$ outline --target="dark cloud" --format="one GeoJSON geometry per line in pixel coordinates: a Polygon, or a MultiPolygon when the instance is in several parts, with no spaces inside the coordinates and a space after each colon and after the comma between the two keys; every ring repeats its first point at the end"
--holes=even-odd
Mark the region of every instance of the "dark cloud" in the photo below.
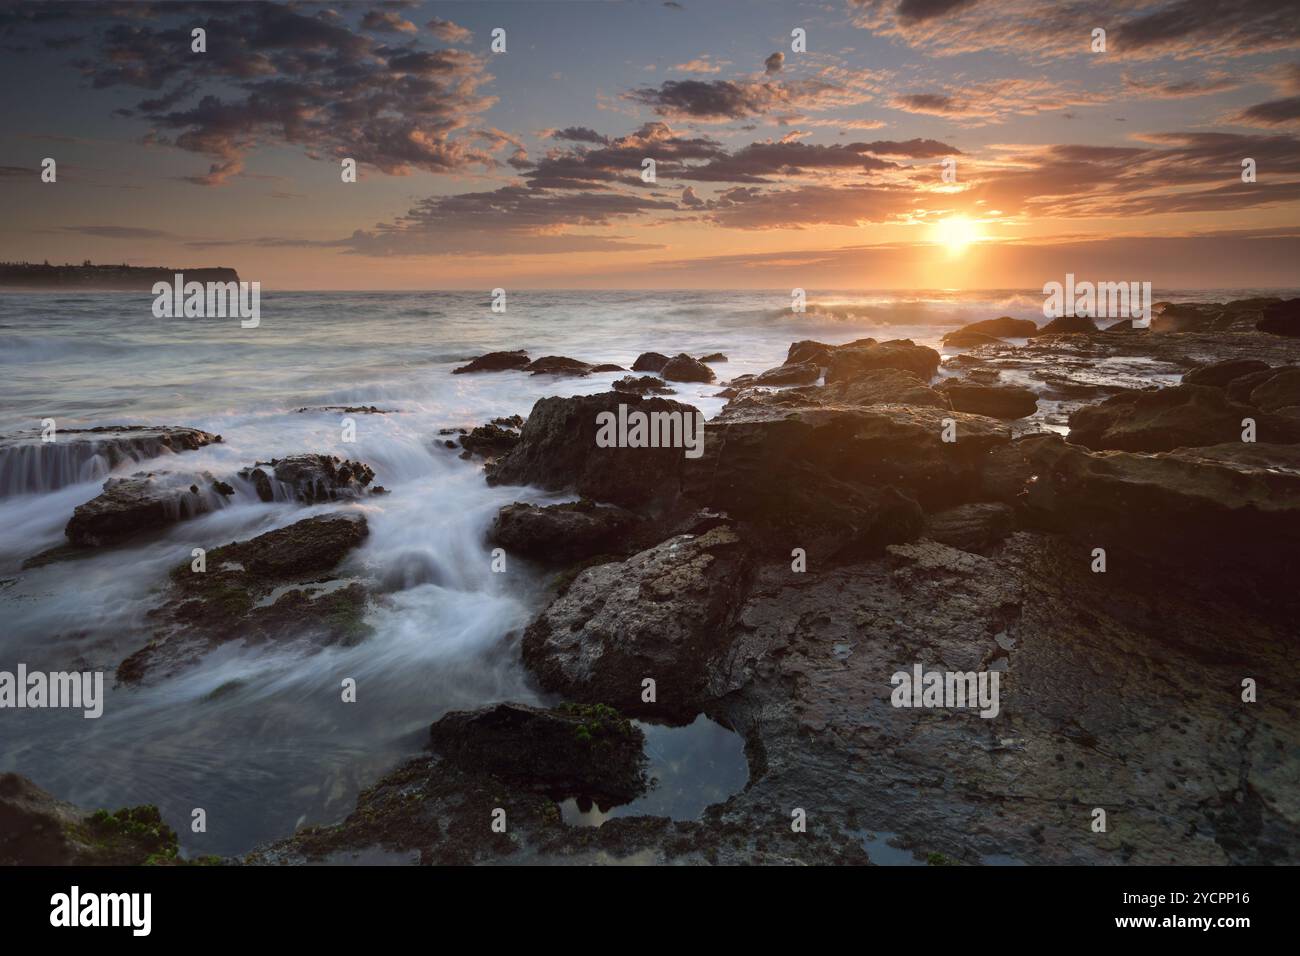
{"type": "Polygon", "coordinates": [[[427,22],[426,26],[436,37],[445,42],[454,43],[461,43],[468,42],[472,37],[471,31],[451,21],[439,19],[435,17],[427,22]]]}
{"type": "Polygon", "coordinates": [[[361,24],[363,29],[381,32],[399,32],[414,33],[417,29],[414,23],[404,19],[395,12],[383,10],[373,10],[366,13],[361,24]]]}
{"type": "Polygon", "coordinates": [[[630,91],[624,95],[627,100],[651,107],[656,114],[669,118],[721,121],[742,119],[781,110],[814,109],[824,100],[830,100],[832,95],[844,91],[835,84],[819,79],[810,79],[781,82],[773,81],[692,80],[667,80],[657,87],[644,87],[630,91]]]}
{"type": "Polygon", "coordinates": [[[1293,96],[1252,105],[1233,116],[1233,122],[1253,126],[1281,126],[1300,122],[1300,96],[1293,96]]]}
{"type": "Polygon", "coordinates": [[[549,137],[555,139],[606,145],[609,141],[607,137],[595,131],[585,127],[568,127],[563,129],[552,131],[549,137]]]}
{"type": "Polygon", "coordinates": [[[769,76],[778,73],[782,70],[784,62],[784,52],[778,51],[773,53],[765,59],[764,64],[765,71],[769,76]]]}

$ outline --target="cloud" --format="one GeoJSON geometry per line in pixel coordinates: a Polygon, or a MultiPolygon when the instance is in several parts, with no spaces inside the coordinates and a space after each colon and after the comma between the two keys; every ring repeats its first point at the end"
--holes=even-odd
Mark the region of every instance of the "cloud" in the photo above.
{"type": "Polygon", "coordinates": [[[713,122],[735,120],[764,115],[779,110],[813,110],[840,103],[845,90],[836,84],[818,78],[786,81],[716,80],[667,80],[657,87],[644,87],[624,93],[624,99],[652,108],[657,115],[672,119],[689,119],[713,122]]]}
{"type": "Polygon", "coordinates": [[[1294,124],[1300,121],[1300,95],[1254,104],[1238,113],[1231,120],[1237,124],[1253,126],[1278,126],[1294,124]]]}
{"type": "Polygon", "coordinates": [[[60,226],[61,231],[72,232],[92,236],[99,238],[133,240],[172,240],[181,238],[172,233],[162,230],[138,227],[128,227],[109,225],[60,226]]]}
{"type": "Polygon", "coordinates": [[[764,183],[776,175],[785,179],[802,174],[825,171],[869,171],[896,168],[896,164],[880,159],[880,155],[906,156],[912,158],[927,158],[944,155],[960,154],[960,150],[932,140],[913,140],[908,143],[890,142],[837,144],[833,145],[811,144],[788,138],[778,142],[754,143],[703,164],[670,172],[675,178],[705,182],[764,183]]]}
{"type": "Polygon", "coordinates": [[[1099,26],[1107,29],[1107,56],[1122,61],[1162,58],[1205,60],[1248,56],[1263,52],[1300,47],[1300,18],[1287,0],[1154,0],[1136,5],[1128,0],[1095,0],[1087,4],[1048,2],[1044,0],[851,0],[857,25],[910,46],[940,56],[999,51],[1034,61],[1090,56],[1091,30],[1099,26]]]}
{"type": "Polygon", "coordinates": [[[890,107],[909,113],[946,117],[970,124],[1001,122],[1010,116],[1039,114],[1084,105],[1093,105],[1107,101],[1106,93],[1072,90],[1050,80],[1040,79],[1008,78],[986,82],[956,85],[941,92],[895,94],[889,102],[890,107]]]}
{"type": "Polygon", "coordinates": [[[439,19],[435,17],[426,23],[426,28],[432,32],[437,38],[445,42],[454,43],[461,43],[468,42],[472,37],[472,31],[451,21],[439,19]]]}
{"type": "Polygon", "coordinates": [[[766,58],[764,62],[765,74],[772,75],[781,72],[784,64],[784,53],[778,50],[766,58]]]}
{"type": "Polygon", "coordinates": [[[713,74],[720,73],[722,68],[720,64],[711,63],[707,56],[697,58],[675,65],[672,69],[690,73],[713,74]]]}
{"type": "MultiPolygon", "coordinates": [[[[200,185],[217,185],[242,172],[247,152],[264,143],[298,146],[314,158],[350,158],[389,174],[401,175],[413,170],[452,172],[498,165],[490,150],[475,145],[475,119],[496,101],[480,91],[491,80],[480,55],[457,49],[421,50],[416,36],[396,47],[351,30],[339,16],[279,4],[265,3],[214,8],[164,4],[129,7],[137,19],[123,20],[117,6],[86,5],[86,18],[108,18],[93,54],[74,62],[94,88],[133,87],[160,92],[124,112],[153,123],[152,141],[210,157],[209,169],[183,178],[200,185]],[[220,39],[205,57],[174,56],[175,49],[188,49],[190,28],[197,22],[220,39]],[[195,20],[195,13],[220,12],[222,19],[195,20]]],[[[371,10],[361,21],[366,29],[407,34],[406,21],[390,11],[371,10]]]]}
{"type": "Polygon", "coordinates": [[[1126,74],[1123,78],[1124,86],[1127,92],[1154,99],[1176,99],[1196,97],[1237,89],[1242,83],[1227,73],[1217,72],[1205,78],[1173,80],[1165,78],[1141,79],[1134,78],[1126,74]]]}

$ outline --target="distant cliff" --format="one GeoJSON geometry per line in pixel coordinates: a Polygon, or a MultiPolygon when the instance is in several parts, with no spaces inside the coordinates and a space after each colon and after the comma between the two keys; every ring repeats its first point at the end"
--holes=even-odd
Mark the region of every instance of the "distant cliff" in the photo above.
{"type": "Polygon", "coordinates": [[[135,291],[151,291],[154,283],[161,281],[171,284],[177,273],[183,273],[186,282],[239,282],[236,270],[227,268],[194,268],[139,267],[124,265],[95,265],[88,262],[78,265],[58,265],[26,263],[0,263],[0,288],[47,289],[84,289],[135,291]]]}

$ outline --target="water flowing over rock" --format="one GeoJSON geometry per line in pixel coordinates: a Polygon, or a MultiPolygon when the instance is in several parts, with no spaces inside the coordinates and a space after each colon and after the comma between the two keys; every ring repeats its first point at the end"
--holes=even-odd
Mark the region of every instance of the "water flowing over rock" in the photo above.
{"type": "Polygon", "coordinates": [[[321,454],[301,454],[259,463],[239,471],[239,477],[253,483],[259,497],[263,501],[287,500],[311,503],[354,499],[362,497],[374,478],[374,470],[364,463],[321,454]]]}
{"type": "Polygon", "coordinates": [[[158,530],[168,525],[225,507],[227,497],[210,475],[167,474],[140,473],[129,477],[108,479],[101,494],[76,508],[65,529],[66,538],[76,547],[100,547],[119,543],[140,533],[158,530]]]}
{"type": "Polygon", "coordinates": [[[178,426],[104,426],[90,429],[58,429],[53,442],[43,442],[39,431],[0,438],[0,497],[19,494],[53,491],[71,484],[103,478],[113,469],[125,463],[140,463],[164,454],[190,451],[221,441],[221,437],[197,429],[178,426]]]}

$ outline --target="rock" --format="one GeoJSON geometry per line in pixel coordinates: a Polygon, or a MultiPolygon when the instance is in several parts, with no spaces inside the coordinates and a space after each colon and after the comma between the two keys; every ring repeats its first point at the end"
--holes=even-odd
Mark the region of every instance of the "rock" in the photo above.
{"type": "Polygon", "coordinates": [[[835,346],[811,340],[804,340],[792,344],[789,348],[785,364],[796,364],[808,362],[812,362],[823,368],[828,366],[831,354],[836,350],[835,346]]]}
{"type": "Polygon", "coordinates": [[[968,333],[975,333],[1000,338],[1028,338],[1036,334],[1038,327],[1032,320],[1014,318],[1007,316],[1002,316],[995,319],[978,321],[963,326],[954,333],[948,334],[968,333]]]}
{"type": "Polygon", "coordinates": [[[1008,420],[1029,417],[1037,412],[1037,397],[1033,391],[1024,387],[1009,385],[984,385],[960,382],[950,379],[940,384],[940,388],[948,396],[954,410],[1008,420]]]}
{"type": "Polygon", "coordinates": [[[503,351],[487,353],[473,359],[466,365],[453,369],[453,374],[510,370],[515,369],[522,369],[530,363],[527,352],[523,350],[503,351]]]}
{"type": "Polygon", "coordinates": [[[1110,332],[1136,331],[1132,319],[1124,319],[1106,326],[1103,331],[1110,332]]]}
{"type": "Polygon", "coordinates": [[[149,615],[159,626],[151,642],[125,659],[117,669],[117,678],[126,684],[159,674],[170,674],[192,663],[214,645],[237,639],[253,642],[308,639],[318,646],[357,643],[370,633],[363,620],[368,597],[361,583],[330,583],[327,575],[369,535],[365,516],[360,513],[337,513],[311,517],[242,542],[235,542],[207,551],[205,571],[196,573],[188,561],[172,570],[167,601],[149,615]],[[265,600],[277,591],[281,592],[272,604],[265,600]]]}
{"type": "Polygon", "coordinates": [[[602,810],[632,801],[647,789],[643,732],[614,709],[603,704],[563,704],[552,710],[511,703],[503,703],[473,711],[449,713],[430,727],[429,747],[450,765],[474,773],[486,773],[519,790],[544,794],[557,801],[572,797],[595,803],[602,810]]]}
{"type": "Polygon", "coordinates": [[[27,778],[14,773],[0,773],[0,866],[134,866],[175,862],[179,849],[177,834],[163,821],[157,806],[145,805],[112,811],[100,810],[90,812],[55,798],[27,778]]]}
{"type": "Polygon", "coordinates": [[[194,475],[138,473],[128,478],[113,478],[106,481],[100,495],[76,507],[65,528],[65,535],[73,546],[89,548],[115,545],[139,534],[159,530],[171,524],[213,511],[225,506],[225,497],[212,486],[212,476],[203,475],[203,489],[193,482],[194,475]]]}
{"type": "Polygon", "coordinates": [[[0,496],[57,490],[71,484],[103,478],[113,469],[130,462],[141,462],[169,453],[182,453],[223,441],[221,437],[193,428],[177,426],[103,426],[89,429],[57,429],[54,442],[44,442],[38,430],[0,438],[0,496]]]}
{"type": "Polygon", "coordinates": [[[1099,404],[1076,409],[1069,417],[1070,440],[1095,450],[1110,449],[1147,452],[1168,451],[1181,446],[1203,446],[1241,440],[1244,418],[1256,419],[1259,440],[1287,443],[1300,441],[1300,433],[1295,424],[1230,400],[1222,389],[1199,385],[1180,385],[1175,387],[1117,395],[1099,404]]]}
{"type": "Polygon", "coordinates": [[[746,385],[769,386],[798,385],[815,383],[821,376],[821,368],[814,362],[786,364],[764,371],[745,383],[746,385]]]}
{"type": "Polygon", "coordinates": [[[549,564],[567,564],[597,555],[621,555],[626,552],[628,539],[641,522],[639,517],[619,507],[603,505],[584,499],[578,502],[541,506],[516,502],[501,508],[489,532],[489,540],[512,553],[549,564]]]}
{"type": "Polygon", "coordinates": [[[829,384],[820,391],[825,402],[849,405],[903,404],[949,409],[951,405],[948,396],[942,391],[932,388],[914,373],[894,368],[869,369],[851,378],[829,384]]]}
{"type": "Polygon", "coordinates": [[[1218,362],[1196,368],[1183,375],[1182,383],[1215,387],[1225,387],[1241,376],[1269,370],[1267,362],[1251,359],[1242,359],[1218,362]]]}
{"type": "Polygon", "coordinates": [[[1272,304],[1264,308],[1262,317],[1254,327],[1259,331],[1274,335],[1293,337],[1300,337],[1300,297],[1272,304]]]}
{"type": "Polygon", "coordinates": [[[838,348],[832,353],[825,381],[829,384],[854,378],[867,371],[885,368],[899,369],[912,372],[925,381],[933,377],[937,370],[940,359],[939,353],[931,348],[916,345],[910,340],[892,340],[863,346],[854,343],[838,348]]]}
{"type": "Polygon", "coordinates": [[[1226,395],[1230,400],[1241,403],[1249,403],[1251,395],[1255,388],[1266,382],[1278,373],[1280,369],[1269,368],[1258,372],[1248,373],[1232,380],[1225,388],[1226,395]]]}
{"type": "Polygon", "coordinates": [[[592,372],[593,367],[588,363],[567,357],[559,356],[544,356],[524,366],[523,370],[535,375],[545,374],[579,376],[586,376],[592,372]]]}
{"type": "Polygon", "coordinates": [[[471,454],[479,455],[487,459],[493,459],[508,453],[519,441],[522,419],[515,415],[521,425],[514,425],[508,421],[504,424],[498,424],[501,420],[476,427],[458,439],[461,447],[471,454]]]}
{"type": "Polygon", "coordinates": [[[600,364],[592,367],[591,370],[594,373],[617,372],[628,371],[625,368],[616,364],[608,363],[606,364],[600,364]]]}
{"type": "Polygon", "coordinates": [[[639,398],[633,395],[613,391],[594,395],[543,398],[536,403],[522,431],[519,443],[503,458],[487,466],[489,484],[510,485],[532,484],[550,491],[573,490],[585,497],[631,507],[671,501],[677,496],[685,451],[682,447],[640,448],[597,448],[598,417],[603,411],[618,415],[620,405],[650,415],[676,412],[687,429],[692,429],[698,412],[694,407],[663,398],[639,398]]]}
{"type": "Polygon", "coordinates": [[[714,372],[702,363],[683,353],[666,362],[659,371],[662,377],[669,381],[694,382],[712,382],[715,378],[714,372]]]}
{"type": "Polygon", "coordinates": [[[1002,339],[994,336],[979,332],[962,329],[944,334],[942,341],[945,346],[957,348],[972,348],[988,344],[997,345],[1008,344],[1002,339]]]}
{"type": "Polygon", "coordinates": [[[297,413],[322,412],[331,412],[343,414],[387,414],[395,412],[395,409],[382,409],[372,405],[366,406],[346,406],[332,405],[330,406],[311,406],[301,407],[296,410],[297,413]]]}
{"type": "Polygon", "coordinates": [[[681,535],[619,563],[600,565],[583,571],[566,590],[526,628],[522,643],[523,658],[543,687],[584,703],[607,703],[629,713],[665,718],[691,719],[699,710],[707,664],[725,649],[725,637],[743,593],[748,563],[740,539],[732,529],[721,525],[699,536],[681,535]],[[642,682],[647,676],[656,680],[657,704],[642,701],[642,682]]]}
{"type": "Polygon", "coordinates": [[[310,504],[327,501],[352,500],[362,497],[374,477],[374,470],[364,463],[320,454],[299,454],[256,464],[239,472],[239,477],[252,482],[261,501],[289,500],[310,504]]]}
{"type": "Polygon", "coordinates": [[[640,371],[657,373],[661,372],[663,368],[670,361],[668,357],[656,352],[645,352],[638,356],[632,366],[632,371],[640,371]]]}
{"type": "Polygon", "coordinates": [[[700,357],[699,361],[703,363],[724,363],[728,361],[727,355],[719,352],[716,352],[700,357]]]}
{"type": "Polygon", "coordinates": [[[612,387],[615,391],[638,395],[657,394],[675,394],[675,390],[667,386],[663,380],[655,376],[648,375],[638,376],[629,375],[612,383],[612,387]]]}
{"type": "Polygon", "coordinates": [[[1008,504],[995,502],[976,502],[951,508],[927,516],[922,534],[926,538],[967,552],[982,553],[1003,540],[1014,530],[1014,512],[1008,504]]]}
{"type": "Polygon", "coordinates": [[[1268,411],[1275,411],[1291,406],[1300,405],[1300,367],[1280,370],[1254,388],[1250,394],[1250,403],[1268,411]]]}
{"type": "Polygon", "coordinates": [[[1034,337],[1051,334],[1068,334],[1098,332],[1098,328],[1090,317],[1084,316],[1060,316],[1050,321],[1040,329],[1030,335],[1034,337]]]}
{"type": "Polygon", "coordinates": [[[1210,325],[1213,315],[1201,306],[1190,304],[1169,304],[1158,314],[1153,317],[1151,324],[1152,332],[1180,332],[1193,331],[1205,328],[1210,325]]]}

